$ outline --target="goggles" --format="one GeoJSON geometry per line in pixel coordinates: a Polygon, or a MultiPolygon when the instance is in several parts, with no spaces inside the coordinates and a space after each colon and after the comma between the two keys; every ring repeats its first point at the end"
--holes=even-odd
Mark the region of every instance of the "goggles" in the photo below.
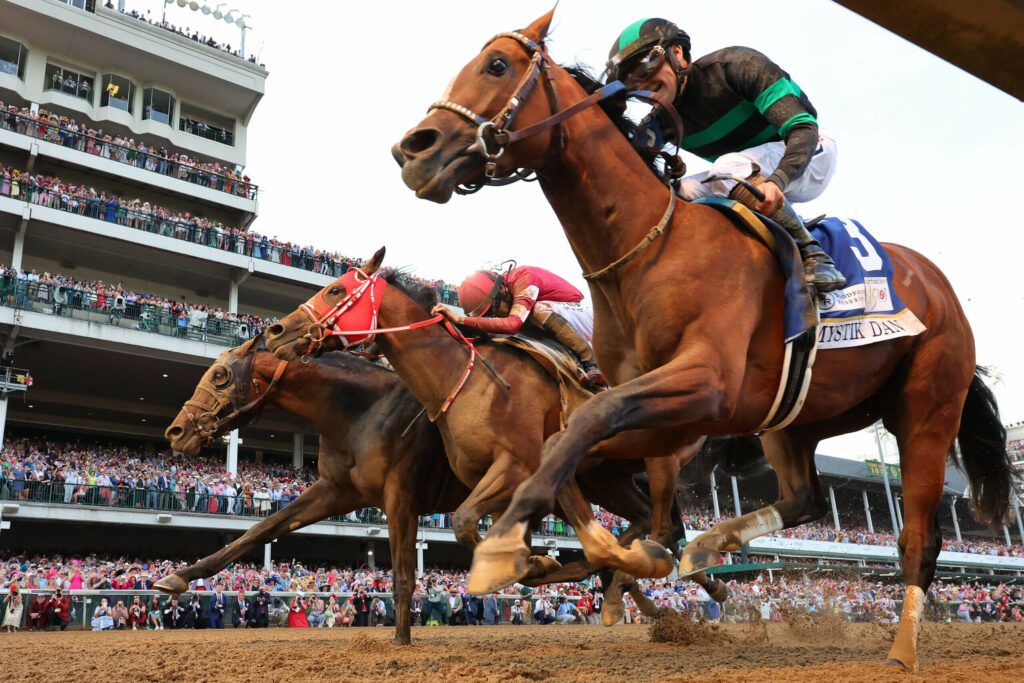
{"type": "Polygon", "coordinates": [[[628,83],[647,80],[660,68],[665,58],[665,49],[659,45],[655,45],[647,54],[640,58],[621,65],[616,69],[617,73],[609,75],[616,79],[628,84],[628,83]]]}

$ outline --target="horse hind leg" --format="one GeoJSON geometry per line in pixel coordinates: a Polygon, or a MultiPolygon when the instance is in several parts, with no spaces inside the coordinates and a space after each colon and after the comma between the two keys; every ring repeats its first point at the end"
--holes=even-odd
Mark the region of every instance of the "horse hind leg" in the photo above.
{"type": "Polygon", "coordinates": [[[935,574],[937,559],[941,549],[941,533],[938,528],[937,515],[944,489],[946,463],[958,431],[965,398],[973,376],[973,362],[943,354],[936,357],[918,352],[912,362],[896,400],[894,414],[885,417],[886,426],[895,434],[899,448],[904,504],[904,526],[898,541],[906,588],[898,631],[888,655],[888,661],[915,672],[918,666],[917,643],[926,594],[935,574]],[[942,392],[935,392],[936,385],[944,388],[942,392]]]}
{"type": "Polygon", "coordinates": [[[776,472],[779,488],[779,499],[772,505],[718,524],[685,546],[681,554],[679,571],[682,576],[696,576],[701,571],[718,565],[722,551],[736,551],[751,540],[786,528],[790,528],[822,517],[827,510],[814,463],[814,451],[818,441],[817,436],[803,432],[798,428],[790,428],[781,432],[767,434],[761,437],[766,457],[776,472]]]}

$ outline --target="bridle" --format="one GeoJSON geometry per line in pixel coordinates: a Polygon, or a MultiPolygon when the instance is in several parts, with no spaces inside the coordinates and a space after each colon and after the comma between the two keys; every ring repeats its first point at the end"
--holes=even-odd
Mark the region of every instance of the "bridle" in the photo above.
{"type": "Polygon", "coordinates": [[[428,319],[390,328],[378,328],[378,315],[382,300],[382,293],[388,283],[377,270],[370,276],[357,267],[350,270],[354,274],[353,280],[363,282],[335,304],[329,304],[323,301],[321,290],[299,308],[312,320],[304,338],[310,346],[301,361],[308,363],[311,357],[320,353],[327,337],[338,336],[343,344],[342,350],[351,352],[352,347],[371,342],[379,334],[392,334],[424,328],[440,323],[449,334],[467,348],[469,355],[467,364],[459,380],[435,415],[428,416],[433,423],[448,410],[467,382],[478,358],[507,389],[512,388],[484,357],[480,356],[474,344],[442,315],[438,314],[428,319]],[[344,317],[355,312],[368,304],[370,309],[362,313],[368,321],[367,329],[347,330],[341,327],[344,317]],[[382,289],[379,297],[377,289],[378,285],[382,289]]]}
{"type": "MultiPolygon", "coordinates": [[[[471,186],[461,193],[475,192],[485,185],[505,185],[520,179],[526,180],[530,172],[519,169],[512,172],[508,178],[501,179],[495,178],[498,162],[509,146],[519,141],[556,127],[559,148],[565,148],[565,129],[558,124],[603,100],[621,93],[654,103],[672,119],[677,144],[682,139],[683,129],[681,118],[673,106],[652,91],[628,91],[621,81],[613,81],[596,90],[585,98],[562,110],[549,72],[554,65],[543,42],[536,42],[516,30],[498,34],[485,43],[482,50],[500,38],[509,38],[520,44],[530,55],[530,64],[503,107],[489,119],[467,107],[448,99],[436,101],[428,107],[428,113],[438,109],[452,112],[476,126],[475,141],[463,151],[462,155],[477,153],[484,158],[484,182],[478,186],[471,186]],[[554,111],[545,119],[521,129],[509,130],[522,104],[534,89],[543,72],[543,81],[554,111]]],[[[644,252],[665,230],[672,218],[676,199],[674,191],[670,186],[670,199],[662,218],[633,249],[604,268],[583,274],[584,278],[591,281],[612,273],[644,252]]]]}
{"type": "MultiPolygon", "coordinates": [[[[261,391],[259,380],[252,375],[256,352],[252,350],[249,354],[247,371],[256,396],[240,408],[234,409],[234,402],[230,400],[223,400],[217,391],[206,386],[209,382],[203,381],[196,388],[208,395],[213,399],[211,404],[204,404],[194,399],[187,400],[183,406],[183,410],[195,432],[204,444],[211,444],[220,430],[255,411],[262,405],[283,375],[288,365],[288,361],[280,360],[266,389],[261,391]],[[217,417],[228,408],[233,410],[223,417],[217,417]],[[198,415],[191,412],[189,408],[198,409],[198,415]]],[[[229,381],[234,380],[233,376],[229,374],[229,381]]]]}

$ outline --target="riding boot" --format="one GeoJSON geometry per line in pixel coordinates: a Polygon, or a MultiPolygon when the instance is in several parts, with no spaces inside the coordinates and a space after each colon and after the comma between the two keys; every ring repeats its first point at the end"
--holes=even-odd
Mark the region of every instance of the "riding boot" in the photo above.
{"type": "MultiPolygon", "coordinates": [[[[839,289],[845,286],[846,280],[831,258],[822,248],[819,242],[813,238],[788,200],[784,198],[781,208],[770,218],[787,230],[797,245],[804,263],[806,281],[815,287],[818,292],[823,293],[839,289]]],[[[730,197],[753,209],[759,203],[751,192],[742,185],[738,184],[730,193],[730,197]]],[[[756,173],[748,179],[756,186],[765,182],[762,176],[756,173]]]]}
{"type": "Polygon", "coordinates": [[[595,389],[608,387],[607,382],[597,365],[593,350],[590,345],[572,326],[566,319],[556,313],[552,312],[546,316],[540,326],[546,331],[557,341],[570,350],[577,358],[586,375],[588,387],[595,389]]]}

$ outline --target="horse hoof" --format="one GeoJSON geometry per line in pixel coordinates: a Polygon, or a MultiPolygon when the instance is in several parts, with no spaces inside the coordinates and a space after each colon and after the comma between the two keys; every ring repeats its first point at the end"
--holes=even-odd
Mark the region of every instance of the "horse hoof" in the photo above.
{"type": "MultiPolygon", "coordinates": [[[[900,667],[905,671],[909,673],[917,672],[918,668],[916,661],[909,663],[899,658],[890,656],[886,661],[886,664],[900,667]]],[[[912,658],[905,658],[909,660],[912,658]]]]}
{"type": "Polygon", "coordinates": [[[528,559],[528,570],[524,578],[531,579],[541,579],[561,569],[562,565],[558,561],[551,557],[546,555],[532,556],[528,559]]]}
{"type": "Polygon", "coordinates": [[[479,595],[491,593],[514,583],[527,574],[530,568],[530,551],[524,544],[519,548],[502,552],[487,552],[486,539],[475,550],[467,586],[467,593],[479,595]]]}
{"type": "Polygon", "coordinates": [[[717,579],[713,579],[711,585],[711,590],[707,592],[712,599],[719,603],[723,603],[729,598],[729,591],[727,585],[722,581],[717,579]]]}
{"type": "Polygon", "coordinates": [[[605,600],[602,607],[602,624],[607,627],[613,626],[619,623],[623,620],[625,612],[624,604],[620,602],[611,604],[605,600]]]}
{"type": "Polygon", "coordinates": [[[710,568],[718,566],[720,562],[720,553],[716,550],[710,549],[692,542],[686,546],[680,554],[679,567],[679,575],[685,577],[710,568]]]}
{"type": "Polygon", "coordinates": [[[188,583],[176,574],[171,574],[164,577],[155,583],[153,587],[157,590],[170,595],[179,595],[188,591],[189,587],[188,583]]]}
{"type": "Polygon", "coordinates": [[[644,568],[642,572],[636,572],[630,569],[630,573],[639,578],[661,578],[669,575],[675,567],[675,563],[673,555],[657,542],[649,540],[634,540],[630,548],[630,554],[638,554],[642,557],[641,564],[644,568]]]}

